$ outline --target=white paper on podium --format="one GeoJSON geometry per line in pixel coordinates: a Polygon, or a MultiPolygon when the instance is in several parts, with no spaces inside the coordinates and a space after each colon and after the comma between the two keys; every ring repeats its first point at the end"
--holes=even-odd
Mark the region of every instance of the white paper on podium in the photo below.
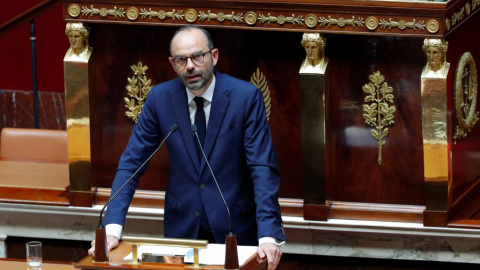
{"type": "MultiPolygon", "coordinates": [[[[157,245],[142,245],[138,247],[138,259],[141,260],[143,254],[146,253],[158,254],[167,255],[184,255],[184,263],[193,263],[193,248],[188,248],[176,247],[157,245]]],[[[206,249],[199,249],[199,263],[209,265],[224,265],[225,261],[225,244],[208,244],[206,249]]],[[[237,246],[239,265],[242,266],[246,261],[249,258],[258,251],[256,246],[237,246]]],[[[127,261],[132,261],[132,253],[123,258],[127,261]]]]}

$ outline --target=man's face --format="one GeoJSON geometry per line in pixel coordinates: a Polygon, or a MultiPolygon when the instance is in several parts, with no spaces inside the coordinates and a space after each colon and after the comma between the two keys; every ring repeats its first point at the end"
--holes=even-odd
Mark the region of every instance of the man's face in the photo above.
{"type": "Polygon", "coordinates": [[[197,29],[187,29],[177,34],[172,41],[171,50],[172,55],[169,59],[169,61],[180,79],[181,79],[184,85],[191,91],[197,92],[196,95],[201,95],[206,90],[213,80],[213,71],[218,59],[218,50],[214,48],[211,52],[204,55],[203,63],[199,64],[194,64],[191,59],[187,59],[187,64],[183,67],[177,67],[173,61],[174,58],[179,57],[189,57],[197,53],[205,53],[209,51],[208,42],[203,33],[197,29]]]}
{"type": "Polygon", "coordinates": [[[319,52],[320,48],[318,42],[308,41],[306,42],[305,42],[304,46],[306,54],[306,57],[310,60],[314,60],[319,59],[319,52]]]}
{"type": "Polygon", "coordinates": [[[68,36],[70,44],[72,49],[79,49],[83,47],[84,39],[83,35],[78,31],[74,30],[72,30],[68,32],[68,36]]]}
{"type": "Polygon", "coordinates": [[[428,46],[425,50],[425,55],[426,53],[427,60],[430,65],[431,69],[434,71],[436,71],[440,69],[442,65],[442,54],[440,50],[440,48],[433,46],[428,46]]]}

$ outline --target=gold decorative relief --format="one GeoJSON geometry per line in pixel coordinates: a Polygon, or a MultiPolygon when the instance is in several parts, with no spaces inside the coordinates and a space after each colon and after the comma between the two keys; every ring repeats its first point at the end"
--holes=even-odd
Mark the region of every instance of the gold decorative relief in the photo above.
{"type": "Polygon", "coordinates": [[[478,120],[478,112],[476,112],[477,94],[477,71],[474,59],[470,53],[467,52],[462,55],[457,68],[455,86],[455,110],[458,123],[454,137],[455,141],[462,138],[465,138],[472,129],[478,120]]]}
{"type": "Polygon", "coordinates": [[[414,18],[412,22],[407,22],[403,20],[397,21],[393,21],[390,17],[388,21],[387,21],[383,19],[380,20],[380,25],[381,29],[385,29],[387,28],[391,30],[393,28],[398,28],[401,30],[405,30],[406,28],[410,28],[414,30],[424,30],[425,26],[424,21],[419,21],[418,24],[414,18]]]}
{"type": "Polygon", "coordinates": [[[171,20],[173,21],[178,20],[182,20],[184,19],[183,10],[176,11],[175,9],[169,12],[163,11],[165,10],[154,11],[150,8],[149,10],[143,9],[141,9],[141,13],[140,14],[143,20],[144,19],[146,18],[151,19],[157,17],[158,19],[163,20],[167,18],[173,19],[171,20]]]}
{"type": "Polygon", "coordinates": [[[372,30],[372,31],[376,29],[377,29],[378,25],[378,19],[375,17],[371,16],[366,19],[366,25],[367,29],[372,30]]]}
{"type": "Polygon", "coordinates": [[[192,23],[196,21],[197,19],[197,11],[193,9],[188,9],[188,11],[187,9],[185,13],[185,17],[187,21],[187,22],[192,23]]]}
{"type": "Polygon", "coordinates": [[[249,25],[254,25],[257,21],[258,18],[257,17],[256,13],[252,11],[250,11],[245,13],[245,20],[248,26],[249,25]]]}
{"type": "Polygon", "coordinates": [[[220,22],[226,21],[225,20],[234,22],[241,23],[243,22],[243,18],[242,13],[238,13],[236,16],[232,10],[231,14],[226,14],[222,12],[216,13],[211,13],[209,9],[207,13],[205,13],[202,11],[200,11],[198,16],[200,20],[201,21],[208,20],[208,21],[212,20],[216,20],[220,22]]]}
{"type": "Polygon", "coordinates": [[[142,62],[139,62],[136,66],[132,64],[131,68],[135,75],[128,79],[128,84],[126,87],[127,93],[127,97],[124,98],[125,106],[128,110],[124,114],[128,117],[127,118],[137,123],[139,115],[140,115],[146,98],[151,88],[151,79],[146,78],[146,71],[148,70],[148,66],[143,66],[142,62]]]}
{"type": "Polygon", "coordinates": [[[466,3],[465,6],[467,16],[470,15],[471,11],[471,8],[470,3],[466,3]]]}
{"type": "Polygon", "coordinates": [[[261,73],[258,67],[256,71],[251,77],[250,82],[250,83],[254,85],[262,91],[262,93],[266,110],[266,115],[268,121],[270,119],[271,109],[271,100],[270,91],[265,77],[262,72],[261,73]]]}
{"type": "Polygon", "coordinates": [[[265,23],[265,22],[269,24],[275,22],[281,25],[285,24],[286,23],[290,23],[294,25],[303,25],[304,20],[302,15],[297,16],[296,18],[294,14],[293,13],[291,17],[286,17],[282,15],[276,16],[278,17],[272,16],[271,16],[269,12],[267,16],[265,16],[262,14],[259,15],[259,20],[261,24],[265,23]]]}
{"type": "Polygon", "coordinates": [[[135,7],[129,7],[127,10],[127,18],[132,21],[134,21],[138,19],[139,15],[139,10],[135,7]]]}
{"type": "Polygon", "coordinates": [[[396,106],[387,104],[389,103],[393,104],[394,101],[393,88],[389,86],[385,80],[384,76],[378,71],[369,76],[370,82],[362,87],[363,91],[367,95],[364,99],[364,103],[372,103],[363,105],[363,115],[366,124],[375,128],[370,130],[370,132],[373,137],[377,139],[379,147],[378,154],[378,164],[382,165],[382,147],[387,142],[382,139],[388,135],[389,131],[387,126],[394,124],[394,115],[396,111],[396,106]]]}
{"type": "Polygon", "coordinates": [[[451,27],[451,23],[449,18],[448,17],[445,21],[447,31],[449,31],[451,27]]]}
{"type": "Polygon", "coordinates": [[[80,14],[80,10],[81,10],[79,5],[75,4],[71,4],[68,8],[68,13],[70,16],[75,18],[79,16],[80,14]]]}
{"type": "Polygon", "coordinates": [[[462,7],[460,11],[457,12],[452,15],[452,26],[454,26],[465,17],[465,7],[462,7]]]}
{"type": "Polygon", "coordinates": [[[88,16],[93,17],[93,15],[100,15],[101,17],[114,16],[114,18],[120,17],[124,17],[125,16],[125,12],[124,8],[119,8],[115,7],[112,9],[108,9],[103,7],[99,9],[93,7],[95,6],[91,5],[90,8],[83,6],[81,11],[83,16],[88,16]]]}
{"type": "Polygon", "coordinates": [[[305,23],[307,27],[312,28],[316,27],[318,23],[317,15],[316,17],[314,14],[310,14],[305,17],[305,23]]]}
{"type": "Polygon", "coordinates": [[[319,21],[319,25],[322,27],[326,25],[329,27],[332,25],[337,25],[342,28],[346,25],[352,26],[354,28],[356,27],[354,26],[363,27],[364,23],[363,18],[357,18],[356,20],[355,16],[352,16],[352,19],[346,19],[342,17],[341,17],[337,19],[333,18],[329,15],[328,18],[322,17],[320,17],[319,21]]]}
{"type": "Polygon", "coordinates": [[[472,3],[472,11],[476,10],[479,5],[480,7],[480,0],[473,0],[472,3]]]}
{"type": "Polygon", "coordinates": [[[427,31],[433,34],[437,32],[439,29],[439,22],[436,20],[433,19],[428,21],[426,27],[427,27],[427,31]]]}

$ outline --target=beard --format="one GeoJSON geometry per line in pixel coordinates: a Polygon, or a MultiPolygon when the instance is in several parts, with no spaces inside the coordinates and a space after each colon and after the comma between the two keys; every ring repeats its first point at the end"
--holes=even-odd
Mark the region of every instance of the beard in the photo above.
{"type": "Polygon", "coordinates": [[[200,90],[202,89],[210,82],[213,75],[213,65],[209,65],[204,71],[197,69],[196,69],[189,71],[188,70],[179,76],[183,83],[189,90],[194,91],[200,90]],[[189,80],[188,77],[191,76],[197,76],[194,78],[189,80]]]}

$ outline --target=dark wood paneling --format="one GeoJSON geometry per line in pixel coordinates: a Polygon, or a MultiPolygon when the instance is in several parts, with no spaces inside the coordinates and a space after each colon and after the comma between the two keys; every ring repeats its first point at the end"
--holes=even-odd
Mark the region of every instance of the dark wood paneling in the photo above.
{"type": "MultiPolygon", "coordinates": [[[[452,179],[450,193],[450,205],[451,207],[462,198],[469,189],[473,186],[480,176],[480,155],[478,154],[480,150],[480,132],[479,123],[476,123],[465,139],[457,140],[456,144],[451,144],[452,154],[452,179]]],[[[460,58],[466,52],[470,52],[474,59],[477,69],[477,78],[480,74],[480,28],[477,26],[480,25],[480,16],[477,16],[462,24],[462,29],[454,32],[448,36],[447,40],[449,44],[447,55],[447,62],[451,63],[450,70],[451,75],[448,86],[451,90],[448,97],[449,101],[449,108],[452,117],[451,128],[452,135],[454,135],[458,122],[455,110],[455,103],[454,99],[456,74],[460,58]]],[[[479,105],[477,100],[476,112],[479,112],[479,105]]],[[[465,201],[461,207],[465,207],[465,201]]]]}
{"type": "Polygon", "coordinates": [[[327,152],[329,156],[327,167],[327,200],[339,201],[416,205],[424,205],[424,200],[422,118],[420,91],[420,75],[426,59],[421,48],[423,39],[409,38],[375,37],[328,35],[326,56],[329,57],[327,103],[327,152]],[[380,166],[377,161],[378,155],[378,142],[370,133],[371,126],[365,125],[363,115],[364,94],[361,87],[370,82],[369,76],[378,70],[393,89],[395,110],[394,125],[388,126],[389,132],[382,152],[383,162],[380,166]]]}

